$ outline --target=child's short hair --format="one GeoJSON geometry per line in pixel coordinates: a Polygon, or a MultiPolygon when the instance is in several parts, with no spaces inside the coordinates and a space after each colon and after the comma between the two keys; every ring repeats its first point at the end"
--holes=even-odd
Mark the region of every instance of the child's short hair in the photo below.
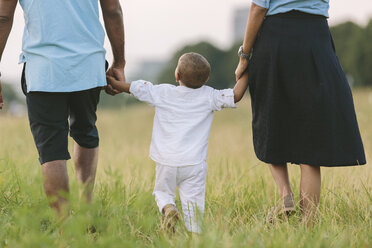
{"type": "Polygon", "coordinates": [[[205,84],[208,81],[211,69],[210,65],[206,58],[201,55],[197,53],[192,52],[190,53],[186,53],[181,56],[178,62],[178,72],[180,76],[181,80],[187,87],[192,88],[199,88],[205,84]]]}

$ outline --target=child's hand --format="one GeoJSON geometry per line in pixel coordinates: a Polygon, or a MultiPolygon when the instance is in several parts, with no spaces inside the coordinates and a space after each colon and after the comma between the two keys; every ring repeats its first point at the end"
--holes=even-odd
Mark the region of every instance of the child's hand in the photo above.
{"type": "Polygon", "coordinates": [[[110,68],[106,74],[106,77],[108,85],[107,87],[109,91],[111,91],[115,94],[123,92],[129,93],[129,90],[130,84],[126,82],[125,76],[123,70],[118,70],[115,68],[110,68]]]}
{"type": "Polygon", "coordinates": [[[240,58],[240,60],[235,72],[236,80],[237,82],[244,74],[244,72],[245,74],[249,63],[249,60],[242,58],[240,58]]]}
{"type": "Polygon", "coordinates": [[[248,70],[246,70],[242,75],[237,81],[237,82],[242,81],[246,83],[248,82],[248,70]]]}

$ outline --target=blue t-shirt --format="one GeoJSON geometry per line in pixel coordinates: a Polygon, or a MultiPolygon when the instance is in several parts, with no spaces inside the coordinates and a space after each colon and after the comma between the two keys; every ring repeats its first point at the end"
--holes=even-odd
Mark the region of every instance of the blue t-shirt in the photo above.
{"type": "Polygon", "coordinates": [[[71,92],[89,89],[106,85],[105,68],[104,30],[99,20],[98,0],[19,0],[24,12],[25,26],[23,40],[22,53],[20,57],[20,63],[27,63],[25,75],[26,77],[28,91],[59,92],[71,92]]]}
{"type": "Polygon", "coordinates": [[[252,2],[257,5],[262,7],[268,9],[267,15],[275,15],[275,14],[288,12],[294,10],[300,11],[311,14],[320,15],[327,17],[329,17],[328,11],[329,9],[329,0],[253,0],[252,2]]]}

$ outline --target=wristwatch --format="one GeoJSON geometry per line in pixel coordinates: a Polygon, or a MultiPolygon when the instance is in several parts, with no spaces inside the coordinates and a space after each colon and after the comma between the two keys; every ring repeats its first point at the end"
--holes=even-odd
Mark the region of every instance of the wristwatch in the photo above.
{"type": "Polygon", "coordinates": [[[250,53],[246,54],[243,52],[243,46],[240,46],[239,50],[238,51],[238,56],[245,59],[249,60],[252,56],[253,48],[251,49],[250,53]]]}

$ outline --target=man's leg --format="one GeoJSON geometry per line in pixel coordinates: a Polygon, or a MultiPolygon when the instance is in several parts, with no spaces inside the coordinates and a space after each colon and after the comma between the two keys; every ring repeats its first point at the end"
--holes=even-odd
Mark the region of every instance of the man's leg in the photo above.
{"type": "Polygon", "coordinates": [[[95,179],[96,171],[98,160],[98,153],[99,147],[93,148],[85,148],[81,146],[75,142],[74,145],[74,157],[73,155],[74,160],[77,177],[78,181],[82,184],[81,187],[81,194],[84,199],[89,203],[91,202],[95,179]]]}
{"type": "Polygon", "coordinates": [[[57,213],[60,217],[64,217],[68,209],[68,202],[67,195],[69,191],[67,170],[65,161],[71,158],[68,152],[68,112],[67,95],[63,93],[32,92],[27,94],[27,103],[30,126],[39,155],[39,160],[42,167],[42,172],[44,180],[44,189],[51,206],[57,213]]]}
{"type": "Polygon", "coordinates": [[[92,89],[71,93],[69,100],[70,120],[70,135],[75,140],[74,145],[74,162],[78,181],[81,183],[81,196],[89,203],[91,202],[95,179],[98,160],[99,140],[98,131],[95,124],[97,119],[96,112],[101,89],[99,88],[94,88],[92,89]]]}
{"type": "Polygon", "coordinates": [[[66,165],[66,160],[57,160],[55,161],[47,162],[42,165],[42,172],[44,180],[44,190],[49,200],[51,208],[60,216],[64,216],[68,210],[68,200],[67,198],[69,190],[69,180],[66,165]]]}

